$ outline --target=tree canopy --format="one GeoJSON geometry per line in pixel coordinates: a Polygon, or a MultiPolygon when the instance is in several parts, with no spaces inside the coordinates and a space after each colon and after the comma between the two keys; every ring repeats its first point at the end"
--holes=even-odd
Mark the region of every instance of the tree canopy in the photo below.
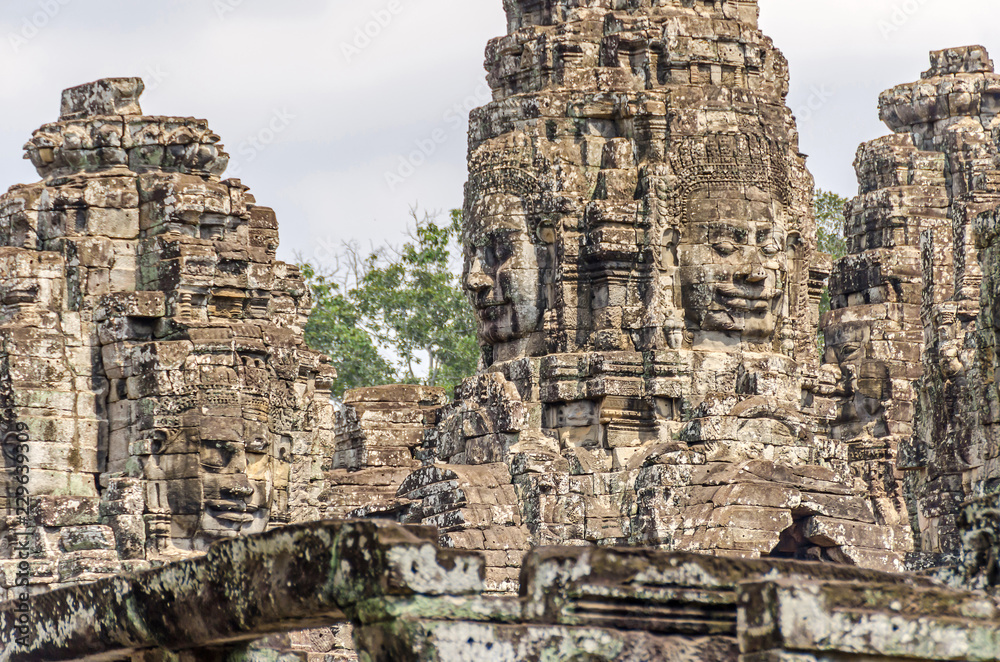
{"type": "MultiPolygon", "coordinates": [[[[846,222],[844,212],[847,199],[835,193],[821,189],[816,189],[814,200],[815,215],[817,228],[817,238],[818,250],[830,254],[834,260],[844,257],[847,252],[845,233],[845,226],[846,222]]],[[[828,284],[823,293],[820,304],[820,315],[824,314],[830,310],[832,304],[828,284]]],[[[825,343],[822,332],[819,332],[818,346],[822,353],[825,343]]]]}
{"type": "Polygon", "coordinates": [[[428,214],[421,218],[411,209],[414,222],[409,241],[399,247],[381,246],[364,255],[357,243],[345,243],[333,269],[324,272],[308,262],[300,265],[314,296],[314,310],[305,331],[309,345],[328,354],[339,372],[334,391],[339,395],[348,389],[388,383],[420,383],[452,389],[464,378],[475,372],[479,353],[472,310],[455,270],[462,253],[458,244],[462,211],[452,210],[446,223],[439,223],[436,216],[428,214]]]}

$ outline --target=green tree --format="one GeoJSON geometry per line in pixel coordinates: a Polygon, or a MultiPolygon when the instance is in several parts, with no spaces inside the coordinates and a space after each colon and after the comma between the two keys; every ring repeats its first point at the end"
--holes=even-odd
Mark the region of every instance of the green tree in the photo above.
{"type": "Polygon", "coordinates": [[[418,382],[451,390],[464,378],[475,372],[479,353],[472,310],[456,272],[461,253],[458,244],[462,212],[453,210],[447,224],[439,224],[433,214],[419,218],[413,209],[414,228],[409,241],[399,248],[383,246],[363,256],[357,244],[345,244],[333,273],[321,276],[311,264],[301,265],[314,294],[315,306],[306,331],[307,342],[317,349],[329,353],[340,375],[335,387],[341,390],[387,383],[418,382]]]}
{"type": "Polygon", "coordinates": [[[396,379],[394,366],[381,356],[371,336],[362,326],[362,316],[356,301],[341,291],[342,287],[325,275],[318,274],[312,264],[305,263],[300,266],[304,277],[312,292],[314,307],[308,323],[305,328],[305,339],[309,346],[328,355],[339,374],[333,386],[335,394],[340,395],[346,390],[360,386],[393,383],[396,379]]]}
{"type": "Polygon", "coordinates": [[[474,317],[467,297],[452,266],[451,248],[460,234],[461,211],[453,210],[450,224],[439,225],[429,216],[416,223],[413,241],[406,243],[393,260],[374,253],[367,259],[363,277],[352,293],[379,343],[397,355],[402,363],[403,379],[413,381],[417,379],[415,367],[427,361],[425,384],[450,388],[475,371],[479,350],[476,342],[474,317]]]}
{"type": "Polygon", "coordinates": [[[817,226],[818,249],[831,255],[835,260],[846,255],[845,222],[844,209],[849,200],[833,192],[816,189],[814,201],[817,226]]]}
{"type": "MultiPolygon", "coordinates": [[[[833,192],[816,188],[814,200],[815,215],[817,228],[817,240],[818,250],[830,254],[834,261],[845,256],[847,252],[845,233],[846,220],[844,214],[847,199],[833,192]]],[[[829,311],[831,307],[831,299],[828,284],[823,292],[820,304],[820,315],[829,311]]],[[[825,340],[821,331],[818,340],[818,345],[821,353],[825,346],[825,340]]]]}

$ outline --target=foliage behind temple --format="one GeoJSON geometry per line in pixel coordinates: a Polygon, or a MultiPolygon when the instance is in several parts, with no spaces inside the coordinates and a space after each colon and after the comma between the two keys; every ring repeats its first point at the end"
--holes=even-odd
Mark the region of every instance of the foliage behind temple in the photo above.
{"type": "Polygon", "coordinates": [[[329,355],[339,369],[333,392],[338,395],[351,388],[394,383],[422,383],[452,390],[457,383],[475,371],[478,355],[474,322],[467,297],[453,268],[460,250],[456,242],[460,232],[461,212],[453,209],[447,224],[439,223],[431,214],[417,220],[409,241],[397,249],[385,245],[364,256],[356,245],[345,244],[337,269],[326,274],[310,263],[301,265],[316,304],[306,330],[307,343],[329,355]]]}

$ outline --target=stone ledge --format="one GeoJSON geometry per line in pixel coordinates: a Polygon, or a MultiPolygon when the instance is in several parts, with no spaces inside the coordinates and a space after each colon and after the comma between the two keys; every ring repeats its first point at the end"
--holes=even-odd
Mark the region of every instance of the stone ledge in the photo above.
{"type": "MultiPolygon", "coordinates": [[[[308,523],[213,545],[205,556],[184,560],[138,574],[115,577],[28,598],[31,611],[26,634],[29,645],[19,645],[13,636],[0,647],[0,658],[8,662],[51,662],[96,657],[111,659],[149,649],[185,650],[253,641],[269,634],[330,625],[350,618],[359,603],[446,594],[452,597],[482,592],[483,560],[473,553],[439,549],[434,542],[437,533],[429,527],[404,527],[390,522],[350,521],[308,523]]],[[[0,631],[15,634],[18,614],[15,603],[0,604],[0,631]]]]}

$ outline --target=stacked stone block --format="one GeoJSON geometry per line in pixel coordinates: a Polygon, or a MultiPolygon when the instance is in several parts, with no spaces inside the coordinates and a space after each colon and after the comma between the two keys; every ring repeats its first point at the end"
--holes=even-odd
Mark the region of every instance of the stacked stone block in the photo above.
{"type": "MultiPolygon", "coordinates": [[[[919,152],[940,162],[934,198],[946,201],[942,221],[920,228],[921,323],[924,331],[921,378],[913,395],[906,390],[898,395],[905,405],[916,404],[916,423],[912,440],[902,445],[898,466],[907,472],[906,490],[920,550],[932,564],[957,558],[962,544],[957,519],[961,503],[984,492],[984,442],[973,438],[989,413],[970,396],[979,390],[980,374],[975,366],[978,335],[976,327],[983,276],[976,241],[975,219],[1000,205],[996,137],[1000,107],[1000,83],[987,52],[980,45],[931,53],[931,67],[918,82],[893,88],[880,96],[881,117],[901,141],[910,140],[919,152]]],[[[901,355],[909,346],[892,347],[901,355]]]]}
{"type": "MultiPolygon", "coordinates": [[[[323,357],[305,347],[301,333],[312,301],[297,269],[276,261],[277,227],[273,211],[258,205],[239,180],[219,178],[229,159],[204,120],[142,115],[138,102],[143,83],[137,79],[108,79],[65,91],[60,120],[37,129],[25,149],[43,181],[14,187],[0,199],[0,301],[0,377],[7,444],[20,439],[27,450],[20,469],[17,454],[5,454],[4,487],[17,488],[17,471],[27,474],[30,518],[7,518],[4,534],[19,528],[32,537],[30,584],[51,587],[79,582],[202,551],[213,541],[288,523],[292,510],[317,513],[321,456],[319,437],[333,432],[333,409],[328,393],[334,372],[323,357]]],[[[10,592],[19,558],[7,548],[2,588],[10,592]]]]}
{"type": "MultiPolygon", "coordinates": [[[[909,539],[909,521],[900,471],[896,470],[900,446],[907,447],[913,434],[915,385],[922,373],[923,328],[920,311],[924,296],[920,237],[943,236],[950,228],[945,156],[935,151],[922,151],[909,133],[899,133],[861,145],[855,164],[860,185],[858,196],[847,205],[845,236],[849,255],[836,263],[830,283],[831,311],[822,321],[825,337],[824,377],[832,395],[831,436],[846,442],[851,466],[873,495],[878,523],[893,528],[900,539],[909,539]]],[[[932,268],[940,278],[950,278],[951,251],[946,248],[935,253],[932,268]]]]}
{"type": "Polygon", "coordinates": [[[324,519],[364,515],[384,515],[396,505],[396,493],[405,478],[421,464],[417,456],[426,432],[436,424],[439,410],[448,399],[441,388],[406,385],[392,385],[351,390],[345,394],[342,409],[337,412],[333,438],[322,465],[324,491],[318,496],[324,519]]]}
{"type": "Polygon", "coordinates": [[[811,205],[812,182],[798,149],[794,121],[785,103],[788,63],[757,29],[755,3],[586,3],[528,0],[505,3],[510,33],[489,43],[486,66],[495,100],[471,115],[464,235],[466,258],[464,280],[476,312],[482,357],[479,373],[464,383],[427,437],[422,466],[399,489],[399,519],[442,526],[442,543],[486,551],[489,590],[503,591],[515,585],[513,558],[536,544],[641,544],[743,557],[787,556],[899,569],[911,543],[895,502],[883,517],[881,495],[850,470],[847,440],[828,434],[836,384],[820,368],[815,346],[818,305],[830,261],[817,253],[811,205]]]}
{"type": "MultiPolygon", "coordinates": [[[[1000,660],[1000,605],[986,594],[952,589],[928,578],[863,570],[844,566],[765,559],[746,560],[638,549],[564,547],[535,550],[524,560],[522,592],[516,597],[485,594],[482,555],[434,546],[432,529],[371,522],[318,522],[225,542],[201,557],[127,577],[52,592],[37,599],[45,611],[27,627],[26,643],[0,641],[0,655],[14,662],[126,659],[135,662],[185,662],[220,658],[236,662],[270,659],[328,662],[344,659],[338,638],[325,627],[291,634],[288,630],[350,618],[360,658],[374,662],[459,662],[463,660],[567,660],[612,661],[685,659],[723,661],[918,660],[1000,660]],[[81,609],[93,617],[79,618],[81,609]]],[[[12,630],[17,618],[9,605],[0,605],[0,627],[12,630]]]]}

